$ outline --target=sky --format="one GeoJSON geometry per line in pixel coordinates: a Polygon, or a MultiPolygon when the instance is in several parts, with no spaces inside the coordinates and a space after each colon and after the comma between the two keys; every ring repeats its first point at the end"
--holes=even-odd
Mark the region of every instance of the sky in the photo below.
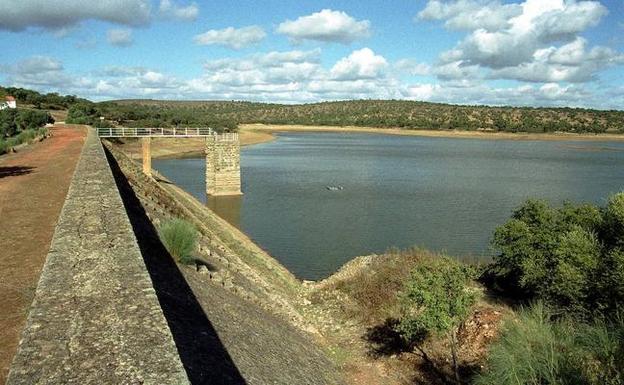
{"type": "Polygon", "coordinates": [[[0,0],[0,85],[77,95],[96,101],[126,98],[193,100],[242,100],[287,103],[300,103],[353,99],[399,99],[464,104],[586,107],[624,110],[624,1],[537,0],[515,1],[491,0],[368,0],[304,1],[278,0],[256,1],[120,0],[0,0]]]}

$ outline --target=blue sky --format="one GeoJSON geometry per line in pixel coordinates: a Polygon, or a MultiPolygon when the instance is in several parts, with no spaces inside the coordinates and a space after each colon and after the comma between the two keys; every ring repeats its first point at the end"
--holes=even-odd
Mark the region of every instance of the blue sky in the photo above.
{"type": "Polygon", "coordinates": [[[624,109],[624,2],[617,0],[601,1],[547,0],[506,1],[494,0],[443,0],[275,1],[100,0],[92,3],[79,0],[0,0],[0,84],[76,95],[95,100],[126,98],[247,100],[292,103],[367,98],[422,100],[466,104],[593,107],[604,109],[624,109]]]}

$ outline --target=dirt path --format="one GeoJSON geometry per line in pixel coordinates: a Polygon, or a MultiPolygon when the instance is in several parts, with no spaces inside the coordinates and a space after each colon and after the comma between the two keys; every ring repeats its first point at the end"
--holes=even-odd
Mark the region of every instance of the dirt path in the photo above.
{"type": "Polygon", "coordinates": [[[61,125],[51,129],[52,137],[27,147],[18,153],[10,154],[0,157],[0,238],[2,242],[0,250],[0,292],[2,296],[0,300],[0,385],[4,383],[23,328],[39,277],[47,254],[58,216],[63,205],[70,182],[86,136],[86,129],[82,126],[61,125]]]}

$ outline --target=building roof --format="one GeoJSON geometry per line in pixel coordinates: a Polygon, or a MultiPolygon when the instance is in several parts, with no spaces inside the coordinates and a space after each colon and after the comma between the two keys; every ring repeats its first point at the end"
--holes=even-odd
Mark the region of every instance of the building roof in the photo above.
{"type": "Polygon", "coordinates": [[[12,96],[6,96],[6,101],[15,101],[15,98],[12,96]]]}

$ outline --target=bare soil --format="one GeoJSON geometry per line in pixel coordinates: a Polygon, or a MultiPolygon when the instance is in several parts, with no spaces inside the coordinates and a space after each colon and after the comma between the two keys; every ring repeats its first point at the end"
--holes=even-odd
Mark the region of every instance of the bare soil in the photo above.
{"type": "Polygon", "coordinates": [[[393,135],[412,136],[440,137],[474,139],[511,140],[550,140],[559,141],[563,140],[568,141],[624,141],[624,135],[618,134],[582,134],[557,132],[553,133],[525,133],[497,132],[485,130],[470,131],[460,130],[416,130],[396,128],[363,127],[349,126],[329,126],[283,125],[247,124],[243,124],[239,126],[240,132],[252,131],[257,133],[292,132],[346,132],[373,133],[393,135]]]}
{"type": "Polygon", "coordinates": [[[0,231],[2,242],[0,253],[0,292],[2,296],[0,304],[0,383],[4,383],[19,341],[19,337],[27,317],[41,271],[47,255],[58,216],[64,203],[71,179],[86,136],[85,126],[58,125],[51,129],[51,137],[43,141],[31,145],[16,153],[0,156],[0,231]]]}

